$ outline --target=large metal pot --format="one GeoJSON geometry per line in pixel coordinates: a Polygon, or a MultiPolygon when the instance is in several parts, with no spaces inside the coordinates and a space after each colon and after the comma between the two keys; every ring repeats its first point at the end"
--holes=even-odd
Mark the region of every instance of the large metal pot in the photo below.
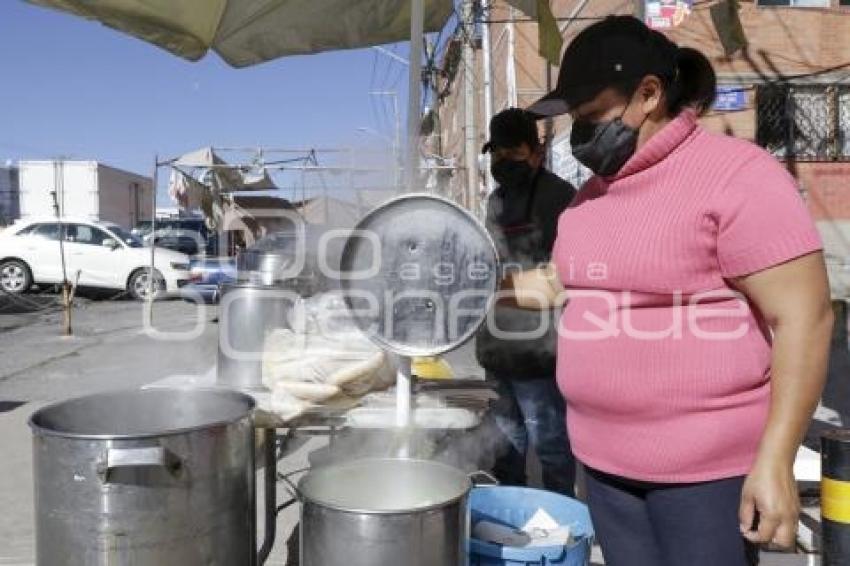
{"type": "Polygon", "coordinates": [[[36,553],[39,566],[137,565],[227,566],[255,564],[254,439],[252,412],[254,401],[246,395],[230,391],[153,389],[114,392],[81,397],[43,408],[32,415],[36,525],[36,553]]]}
{"type": "Polygon", "coordinates": [[[287,230],[271,233],[236,255],[237,278],[240,282],[260,285],[281,287],[292,290],[303,296],[310,296],[328,287],[328,282],[318,263],[318,254],[327,252],[319,249],[320,231],[301,222],[287,230]]]}
{"type": "Polygon", "coordinates": [[[262,358],[265,339],[275,329],[287,327],[287,316],[298,297],[294,291],[278,287],[260,285],[249,283],[222,284],[219,311],[219,341],[217,365],[217,383],[231,388],[249,390],[263,389],[262,374],[262,358]]]}
{"type": "Polygon", "coordinates": [[[379,566],[401,564],[408,566],[459,566],[467,564],[466,548],[468,531],[467,496],[472,484],[466,474],[452,467],[432,461],[397,459],[362,459],[311,470],[297,485],[302,504],[301,517],[301,566],[379,566]]]}

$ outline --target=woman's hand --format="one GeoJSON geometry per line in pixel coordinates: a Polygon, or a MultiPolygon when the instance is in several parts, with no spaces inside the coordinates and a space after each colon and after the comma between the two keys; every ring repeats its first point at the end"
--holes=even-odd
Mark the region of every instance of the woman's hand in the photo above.
{"type": "Polygon", "coordinates": [[[543,266],[525,271],[509,273],[503,281],[496,300],[501,304],[531,310],[542,310],[563,307],[566,297],[555,267],[550,263],[543,266]]]}
{"type": "Polygon", "coordinates": [[[782,547],[793,547],[795,543],[800,509],[799,499],[792,466],[782,461],[760,458],[744,483],[739,513],[742,535],[752,543],[772,543],[782,547]]]}

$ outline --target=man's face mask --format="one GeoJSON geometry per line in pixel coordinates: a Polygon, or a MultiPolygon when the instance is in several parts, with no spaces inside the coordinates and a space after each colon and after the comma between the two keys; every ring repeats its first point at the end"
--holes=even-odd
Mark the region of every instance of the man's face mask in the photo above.
{"type": "Polygon", "coordinates": [[[622,117],[628,106],[621,115],[613,120],[593,123],[586,120],[578,119],[572,125],[570,140],[573,156],[580,162],[596,174],[605,177],[615,175],[634,153],[636,149],[639,131],[639,127],[634,129],[623,122],[622,117]]]}
{"type": "Polygon", "coordinates": [[[509,159],[501,159],[493,162],[491,166],[491,172],[494,179],[501,187],[510,190],[523,190],[530,184],[533,178],[535,170],[526,160],[520,161],[509,159]]]}

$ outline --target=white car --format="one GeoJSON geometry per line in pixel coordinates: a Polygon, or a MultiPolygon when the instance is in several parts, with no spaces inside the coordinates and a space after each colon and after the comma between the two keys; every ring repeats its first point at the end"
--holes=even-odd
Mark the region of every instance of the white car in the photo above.
{"type": "MultiPolygon", "coordinates": [[[[74,281],[79,271],[78,286],[117,289],[126,289],[134,298],[141,299],[148,295],[151,251],[125,229],[113,223],[67,218],[45,218],[18,222],[0,233],[0,292],[16,294],[23,293],[34,284],[60,284],[63,278],[59,238],[62,233],[67,280],[74,281]]],[[[155,248],[155,281],[158,292],[175,292],[189,281],[189,256],[162,248],[155,248]]]]}

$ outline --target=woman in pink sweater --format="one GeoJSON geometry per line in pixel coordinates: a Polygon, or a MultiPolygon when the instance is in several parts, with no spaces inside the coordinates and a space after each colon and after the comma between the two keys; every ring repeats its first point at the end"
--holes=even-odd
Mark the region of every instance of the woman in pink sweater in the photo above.
{"type": "Polygon", "coordinates": [[[588,470],[588,503],[603,552],[609,566],[741,566],[757,563],[757,543],[794,544],[799,503],[791,465],[823,388],[832,323],[832,314],[820,240],[791,177],[775,159],[754,144],[704,131],[696,116],[710,107],[715,91],[715,75],[704,55],[679,47],[638,20],[625,16],[608,18],[584,30],[566,49],[556,90],[529,109],[540,116],[568,113],[573,117],[571,140],[573,155],[596,173],[560,218],[550,266],[517,274],[506,283],[519,306],[534,308],[566,303],[559,327],[557,380],[567,402],[567,419],[572,449],[588,470]]]}

